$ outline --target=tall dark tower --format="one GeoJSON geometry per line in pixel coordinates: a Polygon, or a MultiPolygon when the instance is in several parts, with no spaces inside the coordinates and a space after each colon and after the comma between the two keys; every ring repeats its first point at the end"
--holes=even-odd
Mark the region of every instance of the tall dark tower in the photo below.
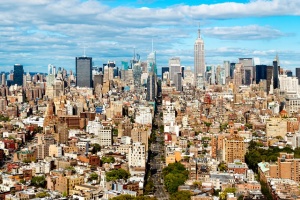
{"type": "MultiPolygon", "coordinates": [[[[266,81],[267,79],[267,91],[268,95],[271,89],[270,86],[271,86],[272,78],[273,75],[273,79],[274,77],[274,67],[272,66],[267,66],[266,81]]],[[[273,80],[273,85],[274,83],[274,79],[273,80]]],[[[275,88],[274,85],[273,88],[275,88]]]]}
{"type": "Polygon", "coordinates": [[[296,68],[296,76],[298,79],[298,83],[300,86],[300,68],[296,68]]]}
{"type": "Polygon", "coordinates": [[[16,83],[18,86],[22,86],[23,84],[23,76],[24,74],[23,65],[19,64],[15,64],[14,67],[14,75],[13,80],[15,85],[16,83]]]}
{"type": "Polygon", "coordinates": [[[90,57],[76,57],[76,85],[80,87],[87,87],[91,88],[92,86],[92,58],[90,57]]]}
{"type": "Polygon", "coordinates": [[[156,87],[157,89],[156,80],[156,75],[152,72],[150,72],[149,76],[148,74],[147,83],[147,91],[146,100],[149,101],[155,101],[156,97],[156,87]]]}
{"type": "Polygon", "coordinates": [[[260,84],[258,83],[262,80],[266,80],[267,78],[267,66],[265,65],[256,65],[256,71],[255,75],[256,73],[256,77],[255,81],[256,79],[256,84],[260,84]]]}
{"type": "Polygon", "coordinates": [[[279,88],[279,62],[278,55],[276,55],[276,57],[274,61],[273,62],[273,88],[275,89],[279,88]]]}

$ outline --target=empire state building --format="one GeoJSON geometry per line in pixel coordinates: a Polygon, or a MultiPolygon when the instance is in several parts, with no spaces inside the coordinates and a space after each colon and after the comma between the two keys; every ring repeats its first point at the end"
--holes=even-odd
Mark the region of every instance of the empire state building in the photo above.
{"type": "Polygon", "coordinates": [[[200,31],[200,27],[198,30],[198,37],[195,42],[194,47],[194,60],[195,82],[197,85],[197,77],[199,76],[203,77],[205,72],[205,68],[204,47],[204,42],[202,38],[201,39],[200,31]]]}

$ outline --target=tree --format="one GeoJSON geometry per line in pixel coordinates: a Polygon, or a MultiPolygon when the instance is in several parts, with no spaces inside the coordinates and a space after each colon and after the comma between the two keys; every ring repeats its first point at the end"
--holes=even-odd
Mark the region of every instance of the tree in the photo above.
{"type": "Polygon", "coordinates": [[[102,157],[101,160],[102,163],[114,163],[115,162],[115,158],[111,156],[106,156],[108,157],[102,157]]]}
{"type": "Polygon", "coordinates": [[[96,173],[91,173],[89,176],[88,180],[90,180],[88,181],[98,180],[98,174],[96,173]]]}
{"type": "Polygon", "coordinates": [[[163,169],[162,173],[164,177],[164,183],[168,192],[171,194],[177,192],[178,190],[178,186],[183,185],[188,178],[188,172],[182,164],[177,162],[175,163],[170,164],[165,168],[163,169]]]}
{"type": "Polygon", "coordinates": [[[202,182],[200,181],[195,181],[194,180],[193,185],[200,189],[202,186],[202,182]]]}
{"type": "Polygon", "coordinates": [[[41,192],[40,192],[36,194],[36,198],[43,198],[51,196],[50,195],[50,194],[44,191],[43,191],[41,192]]]}
{"type": "Polygon", "coordinates": [[[220,199],[222,200],[226,200],[228,192],[229,193],[235,193],[236,192],[236,188],[227,188],[222,192],[220,194],[220,199]]]}
{"type": "Polygon", "coordinates": [[[190,200],[191,198],[191,193],[188,191],[179,191],[174,193],[170,196],[170,200],[190,200]]]}
{"type": "Polygon", "coordinates": [[[127,180],[130,176],[130,173],[125,170],[120,168],[121,169],[115,169],[108,172],[106,172],[106,177],[107,181],[115,181],[119,179],[123,179],[127,180]]]}
{"type": "Polygon", "coordinates": [[[227,167],[226,163],[222,162],[218,165],[219,171],[223,172],[226,171],[227,171],[227,167]]]}
{"type": "Polygon", "coordinates": [[[151,180],[147,182],[144,189],[144,194],[148,194],[152,192],[153,192],[154,186],[154,184],[152,180],[151,180]]]}
{"type": "Polygon", "coordinates": [[[101,150],[101,148],[99,144],[97,143],[93,144],[92,143],[93,150],[92,148],[92,153],[95,154],[101,150]]]}
{"type": "Polygon", "coordinates": [[[140,196],[134,197],[130,195],[126,194],[124,195],[120,195],[111,199],[112,200],[156,200],[156,198],[149,197],[145,196],[140,196]]]}
{"type": "Polygon", "coordinates": [[[114,136],[117,136],[118,134],[118,129],[114,128],[112,130],[114,136]]]}
{"type": "Polygon", "coordinates": [[[46,185],[46,183],[45,176],[34,176],[31,180],[31,185],[38,187],[40,187],[44,188],[46,185]]]}
{"type": "Polygon", "coordinates": [[[167,191],[171,194],[177,192],[179,186],[184,184],[186,180],[186,178],[183,174],[177,173],[173,174],[175,173],[169,173],[169,174],[165,176],[164,180],[167,191]]]}

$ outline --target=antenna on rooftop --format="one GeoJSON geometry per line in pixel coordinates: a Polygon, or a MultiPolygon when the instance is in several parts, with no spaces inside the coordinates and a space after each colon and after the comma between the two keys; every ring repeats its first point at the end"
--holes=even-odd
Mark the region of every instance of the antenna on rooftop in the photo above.
{"type": "Polygon", "coordinates": [[[198,38],[201,38],[200,31],[200,23],[199,21],[198,28],[198,38]]]}

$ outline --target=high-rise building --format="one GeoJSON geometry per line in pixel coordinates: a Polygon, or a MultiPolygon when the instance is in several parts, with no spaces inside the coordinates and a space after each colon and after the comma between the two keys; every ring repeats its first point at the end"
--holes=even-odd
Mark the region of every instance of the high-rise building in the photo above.
{"type": "Polygon", "coordinates": [[[147,64],[148,72],[152,72],[156,75],[157,75],[157,71],[156,58],[156,53],[157,52],[153,51],[148,55],[147,60],[147,64]]]}
{"type": "Polygon", "coordinates": [[[19,64],[15,64],[14,67],[14,77],[13,75],[14,84],[18,84],[16,85],[21,86],[23,85],[23,76],[24,74],[23,65],[19,64]]]}
{"type": "Polygon", "coordinates": [[[137,87],[141,86],[141,78],[142,72],[141,63],[139,62],[133,65],[133,72],[134,86],[137,87]]]}
{"type": "Polygon", "coordinates": [[[182,76],[180,72],[179,72],[173,77],[175,77],[174,81],[175,85],[177,91],[182,91],[182,76]]]}
{"type": "Polygon", "coordinates": [[[256,69],[255,75],[256,73],[256,79],[255,77],[256,84],[260,84],[258,83],[262,80],[266,80],[267,78],[267,66],[265,65],[256,65],[255,69],[256,69]]]}
{"type": "Polygon", "coordinates": [[[224,72],[225,79],[230,76],[230,61],[224,61],[223,63],[223,67],[225,71],[224,72]]]}
{"type": "Polygon", "coordinates": [[[243,83],[243,64],[239,63],[238,62],[235,66],[234,74],[234,78],[233,82],[236,87],[238,87],[242,85],[243,83]]]}
{"type": "Polygon", "coordinates": [[[2,73],[1,77],[2,75],[2,79],[1,82],[2,80],[1,84],[4,86],[6,86],[6,75],[7,74],[3,73],[2,73]]]}
{"type": "Polygon", "coordinates": [[[273,62],[273,88],[275,89],[279,88],[279,62],[278,55],[276,55],[275,60],[273,62]]]}
{"type": "Polygon", "coordinates": [[[80,87],[87,87],[91,88],[92,86],[92,58],[90,57],[76,57],[76,85],[80,87]]]}
{"type": "Polygon", "coordinates": [[[162,67],[162,74],[161,74],[162,76],[165,72],[169,72],[169,67],[162,67]]]}
{"type": "Polygon", "coordinates": [[[244,73],[244,78],[243,76],[244,83],[242,84],[248,85],[252,84],[254,77],[255,77],[254,74],[253,62],[253,58],[239,58],[239,63],[243,64],[244,70],[243,75],[244,73]]]}
{"type": "Polygon", "coordinates": [[[266,78],[267,82],[267,93],[269,94],[271,89],[271,85],[273,85],[272,81],[273,73],[273,66],[267,66],[267,71],[266,76],[267,74],[266,78]]]}
{"type": "Polygon", "coordinates": [[[183,67],[185,66],[181,67],[181,70],[182,78],[184,78],[185,67],[183,67]]]}
{"type": "Polygon", "coordinates": [[[156,95],[156,88],[157,90],[156,81],[156,75],[152,72],[150,72],[147,79],[147,93],[146,100],[149,101],[155,101],[156,95]]]}
{"type": "Polygon", "coordinates": [[[126,61],[121,61],[122,69],[123,70],[128,70],[129,68],[128,62],[126,61]]]}
{"type": "Polygon", "coordinates": [[[287,76],[288,77],[292,77],[293,75],[292,71],[290,70],[286,70],[286,72],[285,72],[287,76]]]}
{"type": "Polygon", "coordinates": [[[230,63],[230,76],[232,80],[234,76],[235,64],[237,63],[230,63]]]}
{"type": "Polygon", "coordinates": [[[231,163],[235,161],[234,160],[238,159],[242,162],[246,161],[245,160],[246,149],[244,139],[241,137],[237,135],[231,135],[229,136],[224,138],[223,141],[223,149],[222,156],[223,156],[222,160],[227,163],[231,163]]]}
{"type": "Polygon", "coordinates": [[[195,42],[194,47],[194,61],[195,79],[196,83],[197,81],[198,74],[204,74],[205,72],[205,62],[204,41],[201,37],[200,31],[200,27],[198,30],[198,37],[195,42]]]}
{"type": "Polygon", "coordinates": [[[176,57],[169,59],[169,70],[170,80],[172,80],[174,84],[176,77],[174,77],[178,74],[176,73],[181,73],[181,66],[180,59],[179,57],[176,57]]]}
{"type": "Polygon", "coordinates": [[[300,68],[296,68],[296,76],[298,79],[298,83],[300,86],[300,68]]]}

